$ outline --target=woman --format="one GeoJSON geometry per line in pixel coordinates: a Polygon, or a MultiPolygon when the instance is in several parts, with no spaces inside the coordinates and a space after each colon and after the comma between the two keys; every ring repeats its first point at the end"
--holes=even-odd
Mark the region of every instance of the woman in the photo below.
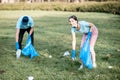
{"type": "MultiPolygon", "coordinates": [[[[74,32],[79,32],[83,33],[83,35],[80,47],[81,49],[86,39],[87,35],[87,34],[89,31],[92,32],[90,42],[90,50],[92,57],[91,55],[92,58],[93,68],[96,68],[97,64],[96,66],[96,57],[95,53],[94,48],[98,35],[98,30],[94,24],[89,22],[83,21],[78,21],[77,17],[73,15],[69,17],[69,21],[72,27],[71,26],[72,40],[72,59],[75,60],[76,56],[76,33],[74,32]]],[[[83,67],[83,65],[81,65],[80,68],[81,70],[83,67]]]]}

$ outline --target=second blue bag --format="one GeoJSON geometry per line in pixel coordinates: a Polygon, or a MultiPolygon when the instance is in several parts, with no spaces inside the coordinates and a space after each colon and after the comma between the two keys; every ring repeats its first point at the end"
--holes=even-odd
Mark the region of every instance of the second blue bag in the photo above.
{"type": "Polygon", "coordinates": [[[80,51],[80,55],[79,56],[84,66],[85,65],[88,69],[92,69],[93,68],[92,64],[92,60],[90,50],[90,42],[91,34],[93,33],[90,32],[89,31],[86,39],[83,45],[83,46],[80,51]]]}

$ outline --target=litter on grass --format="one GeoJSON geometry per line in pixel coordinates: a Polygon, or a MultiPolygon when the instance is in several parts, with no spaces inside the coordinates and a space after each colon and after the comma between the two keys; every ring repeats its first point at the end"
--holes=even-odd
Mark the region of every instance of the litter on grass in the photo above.
{"type": "Polygon", "coordinates": [[[29,80],[33,80],[35,78],[33,76],[29,76],[28,79],[29,80]]]}
{"type": "Polygon", "coordinates": [[[113,68],[113,66],[108,66],[109,69],[113,68]]]}
{"type": "Polygon", "coordinates": [[[49,55],[49,58],[52,58],[52,55],[49,55]]]}
{"type": "Polygon", "coordinates": [[[21,50],[19,48],[16,53],[16,59],[19,59],[21,55],[21,50]]]}
{"type": "Polygon", "coordinates": [[[67,56],[70,55],[69,51],[66,51],[63,55],[63,56],[67,56]]]}

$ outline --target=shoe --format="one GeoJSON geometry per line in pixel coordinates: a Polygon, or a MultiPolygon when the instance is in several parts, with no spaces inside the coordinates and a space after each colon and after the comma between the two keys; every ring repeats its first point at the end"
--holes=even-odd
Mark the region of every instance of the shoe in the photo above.
{"type": "Polygon", "coordinates": [[[95,62],[93,65],[93,68],[96,68],[97,66],[95,62]]]}
{"type": "Polygon", "coordinates": [[[79,70],[83,69],[83,64],[81,65],[80,66],[78,69],[79,70]]]}

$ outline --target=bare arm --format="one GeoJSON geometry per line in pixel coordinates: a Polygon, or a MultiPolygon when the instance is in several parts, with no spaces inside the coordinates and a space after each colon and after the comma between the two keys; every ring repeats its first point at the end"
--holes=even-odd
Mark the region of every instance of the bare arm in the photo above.
{"type": "Polygon", "coordinates": [[[16,42],[18,42],[19,35],[20,29],[16,29],[16,42]]]}
{"type": "Polygon", "coordinates": [[[31,29],[29,33],[31,35],[33,32],[34,31],[34,27],[31,27],[31,29]]]}
{"type": "Polygon", "coordinates": [[[72,33],[72,49],[75,50],[76,48],[76,34],[74,33],[72,33]]]}
{"type": "Polygon", "coordinates": [[[90,29],[90,33],[92,31],[92,27],[95,26],[93,23],[89,23],[90,29]]]}

